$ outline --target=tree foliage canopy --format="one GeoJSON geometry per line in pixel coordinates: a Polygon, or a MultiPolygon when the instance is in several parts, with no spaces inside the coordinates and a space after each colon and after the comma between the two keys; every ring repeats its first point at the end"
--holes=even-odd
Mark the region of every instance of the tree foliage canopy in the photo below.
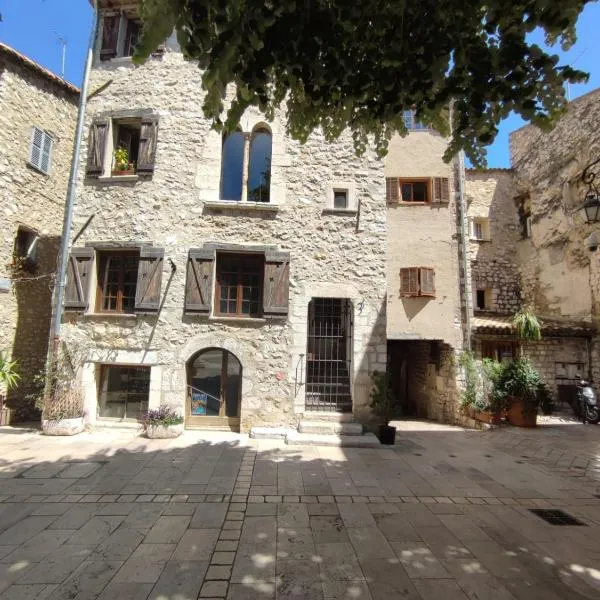
{"type": "Polygon", "coordinates": [[[549,44],[560,43],[565,49],[575,41],[575,24],[587,0],[322,0],[141,0],[143,31],[135,59],[140,63],[175,30],[183,52],[203,69],[202,81],[206,94],[202,110],[217,128],[234,128],[247,106],[254,105],[271,119],[276,108],[285,103],[289,134],[303,142],[315,128],[321,128],[328,140],[333,140],[346,128],[351,129],[356,150],[364,151],[370,135],[378,151],[383,154],[394,131],[404,135],[403,111],[414,107],[417,119],[452,137],[446,159],[462,148],[475,165],[485,164],[485,147],[495,139],[499,122],[513,110],[527,120],[547,129],[566,104],[564,82],[584,82],[588,75],[567,65],[559,65],[559,58],[531,42],[529,33],[541,27],[549,44]],[[235,100],[226,107],[224,101],[227,84],[235,84],[235,100]]]}

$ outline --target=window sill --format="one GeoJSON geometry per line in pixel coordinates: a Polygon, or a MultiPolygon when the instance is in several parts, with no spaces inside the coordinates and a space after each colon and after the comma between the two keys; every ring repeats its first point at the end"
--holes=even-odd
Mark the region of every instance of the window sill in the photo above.
{"type": "Polygon", "coordinates": [[[471,236],[470,241],[477,242],[491,242],[491,239],[487,238],[476,238],[472,237],[471,236]]]}
{"type": "Polygon", "coordinates": [[[130,182],[139,181],[139,177],[136,173],[136,175],[131,175],[109,176],[100,176],[97,178],[99,182],[106,183],[130,182]]]}
{"type": "Polygon", "coordinates": [[[268,321],[266,318],[258,317],[234,317],[214,315],[209,317],[209,321],[215,322],[219,322],[235,324],[264,324],[268,321]]]}
{"type": "Polygon", "coordinates": [[[358,211],[356,208],[344,208],[346,209],[338,208],[324,208],[321,214],[328,215],[356,215],[358,211]]]}
{"type": "Polygon", "coordinates": [[[129,320],[136,320],[138,315],[129,313],[115,313],[105,312],[107,313],[99,312],[90,312],[88,313],[83,313],[82,316],[89,319],[94,319],[99,320],[104,319],[129,320]]]}
{"type": "Polygon", "coordinates": [[[205,206],[212,209],[224,209],[239,210],[258,211],[277,212],[279,209],[279,205],[271,203],[261,202],[246,202],[231,200],[219,200],[215,201],[205,201],[205,206]]]}

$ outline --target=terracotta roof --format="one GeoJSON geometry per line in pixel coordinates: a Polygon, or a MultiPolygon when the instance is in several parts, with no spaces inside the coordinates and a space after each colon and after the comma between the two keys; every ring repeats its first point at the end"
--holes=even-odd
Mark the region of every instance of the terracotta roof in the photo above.
{"type": "Polygon", "coordinates": [[[61,86],[73,94],[79,94],[80,89],[66,81],[39,64],[4,43],[0,42],[0,52],[2,52],[49,80],[61,86]]]}
{"type": "MultiPolygon", "coordinates": [[[[561,320],[544,317],[539,319],[541,326],[543,336],[554,337],[560,336],[571,337],[589,337],[595,334],[596,330],[594,326],[590,323],[578,321],[566,320],[561,320]]],[[[515,333],[512,322],[513,316],[509,315],[476,311],[471,323],[473,334],[511,335],[515,333]]]]}

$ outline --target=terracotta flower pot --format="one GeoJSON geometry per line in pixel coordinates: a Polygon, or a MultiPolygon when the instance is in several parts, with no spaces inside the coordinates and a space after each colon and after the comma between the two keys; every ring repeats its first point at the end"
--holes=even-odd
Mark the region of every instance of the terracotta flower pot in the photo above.
{"type": "Polygon", "coordinates": [[[130,176],[135,175],[135,170],[131,169],[129,170],[112,170],[112,176],[130,176]]]}
{"type": "Polygon", "coordinates": [[[506,418],[509,423],[515,426],[522,427],[530,427],[528,428],[536,427],[537,423],[537,410],[533,411],[525,410],[525,406],[521,398],[516,398],[516,397],[511,400],[509,407],[506,412],[506,418]]]}
{"type": "Polygon", "coordinates": [[[501,423],[501,419],[502,415],[499,411],[473,411],[472,416],[477,421],[490,424],[498,425],[501,423]]]}

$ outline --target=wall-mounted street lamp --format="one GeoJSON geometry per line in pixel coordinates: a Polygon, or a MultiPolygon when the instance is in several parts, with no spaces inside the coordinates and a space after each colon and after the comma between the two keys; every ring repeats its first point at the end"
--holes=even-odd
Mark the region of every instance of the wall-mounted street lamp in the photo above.
{"type": "Polygon", "coordinates": [[[587,186],[584,202],[578,210],[582,215],[583,219],[588,223],[597,223],[600,219],[600,184],[595,182],[596,178],[596,173],[592,170],[596,165],[600,164],[600,157],[587,165],[583,171],[581,177],[582,182],[587,186]]]}

